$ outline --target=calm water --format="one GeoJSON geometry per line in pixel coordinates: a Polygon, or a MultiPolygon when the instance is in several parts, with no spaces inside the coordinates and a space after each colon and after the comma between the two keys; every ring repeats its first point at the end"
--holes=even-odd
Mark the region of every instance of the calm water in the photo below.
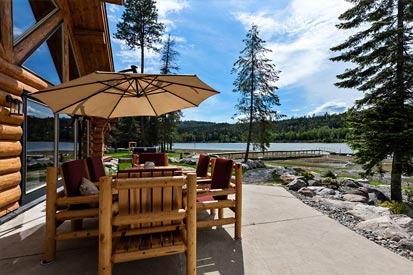
{"type": "MultiPolygon", "coordinates": [[[[270,143],[270,146],[268,150],[275,151],[305,150],[318,149],[339,153],[355,153],[346,143],[270,143]]],[[[246,150],[246,143],[175,143],[173,146],[174,149],[184,149],[217,150],[226,150],[230,151],[233,150],[246,150]]]]}
{"type": "MultiPolygon", "coordinates": [[[[278,151],[303,150],[319,149],[339,153],[355,153],[346,143],[270,143],[269,150],[278,151]]],[[[192,150],[190,149],[211,150],[225,150],[229,151],[238,150],[246,150],[246,143],[175,143],[173,146],[174,149],[185,149],[192,150]]],[[[28,142],[28,152],[39,151],[53,151],[53,142],[28,142]]],[[[59,142],[59,151],[73,151],[74,149],[73,143],[69,142],[59,142]]]]}
{"type": "MultiPolygon", "coordinates": [[[[28,142],[28,146],[27,150],[28,152],[43,151],[53,151],[53,142],[28,142]]],[[[59,150],[62,151],[74,151],[74,143],[70,142],[59,142],[59,150]]]]}

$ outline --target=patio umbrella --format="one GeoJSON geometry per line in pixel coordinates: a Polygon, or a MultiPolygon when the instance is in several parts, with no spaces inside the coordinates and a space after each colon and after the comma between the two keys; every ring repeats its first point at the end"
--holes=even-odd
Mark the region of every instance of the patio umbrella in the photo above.
{"type": "Polygon", "coordinates": [[[220,93],[202,81],[195,75],[173,75],[151,74],[123,73],[105,72],[98,71],[79,78],[31,94],[31,96],[41,101],[50,107],[54,113],[62,113],[72,115],[91,116],[104,118],[108,119],[113,118],[129,116],[158,116],[170,112],[186,108],[197,106],[204,100],[213,95],[220,93]]]}

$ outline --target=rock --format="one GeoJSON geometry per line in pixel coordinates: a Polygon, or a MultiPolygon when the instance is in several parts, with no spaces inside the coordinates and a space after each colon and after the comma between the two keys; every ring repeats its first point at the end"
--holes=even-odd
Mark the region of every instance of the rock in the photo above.
{"type": "Polygon", "coordinates": [[[344,200],[352,202],[357,202],[366,203],[368,202],[368,198],[365,196],[354,194],[344,194],[343,197],[344,200]]]}
{"type": "Polygon", "coordinates": [[[406,230],[406,232],[413,236],[413,219],[405,215],[401,214],[399,215],[392,215],[392,218],[398,225],[406,230]]]}
{"type": "Polygon", "coordinates": [[[297,191],[303,187],[306,187],[307,185],[307,184],[304,180],[299,178],[295,178],[294,180],[287,185],[288,189],[295,191],[297,191]]]}
{"type": "Polygon", "coordinates": [[[316,193],[316,195],[322,196],[335,195],[336,193],[336,191],[330,188],[325,187],[321,186],[309,186],[308,188],[316,193]]]}
{"type": "Polygon", "coordinates": [[[374,205],[376,206],[378,205],[378,201],[377,197],[375,193],[368,193],[368,203],[366,204],[370,205],[374,205]]]}
{"type": "Polygon", "coordinates": [[[391,218],[390,216],[384,216],[376,218],[361,222],[355,227],[361,230],[374,232],[374,233],[383,238],[398,242],[402,239],[409,238],[409,234],[395,222],[391,218]]]}
{"type": "Polygon", "coordinates": [[[388,208],[377,206],[367,205],[358,203],[354,204],[353,202],[353,207],[352,209],[348,209],[347,212],[348,213],[363,220],[368,220],[376,218],[383,216],[390,216],[391,214],[390,210],[388,208]]]}
{"type": "Polygon", "coordinates": [[[311,179],[309,180],[308,181],[308,185],[311,186],[322,186],[322,181],[319,179],[311,179]]]}
{"type": "Polygon", "coordinates": [[[364,186],[355,180],[349,178],[345,178],[342,182],[343,186],[344,186],[352,188],[358,188],[364,186]]]}
{"type": "Polygon", "coordinates": [[[308,197],[312,197],[316,195],[316,193],[312,190],[306,187],[303,187],[299,189],[298,192],[299,193],[303,195],[308,197]]]}
{"type": "Polygon", "coordinates": [[[401,239],[398,243],[398,247],[402,249],[405,249],[413,251],[413,240],[401,239]]]}
{"type": "Polygon", "coordinates": [[[295,180],[297,178],[295,177],[297,176],[288,174],[284,174],[280,176],[280,180],[286,184],[288,184],[295,180]]]}
{"type": "Polygon", "coordinates": [[[368,193],[369,193],[365,188],[361,187],[362,188],[355,189],[351,189],[345,192],[345,194],[350,194],[363,196],[367,198],[368,197],[368,193]]]}

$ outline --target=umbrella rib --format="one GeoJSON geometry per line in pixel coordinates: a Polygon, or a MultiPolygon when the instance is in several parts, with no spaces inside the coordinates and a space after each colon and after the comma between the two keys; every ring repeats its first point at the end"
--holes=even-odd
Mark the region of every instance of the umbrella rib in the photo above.
{"type": "MultiPolygon", "coordinates": [[[[142,89],[143,93],[143,94],[151,107],[156,116],[158,116],[158,114],[153,105],[150,99],[148,98],[147,93],[144,92],[144,88],[142,86],[137,80],[137,78],[135,79],[136,81],[136,86],[138,91],[138,86],[142,89]]],[[[147,82],[145,80],[145,84],[146,82],[147,84],[145,88],[149,86],[157,77],[156,77],[151,80],[153,81],[147,82]]]]}
{"type": "MultiPolygon", "coordinates": [[[[93,82],[94,83],[99,83],[107,86],[103,88],[86,97],[83,98],[71,104],[65,106],[55,111],[58,113],[62,111],[63,110],[78,104],[79,103],[88,99],[91,98],[99,93],[105,93],[105,91],[111,88],[118,89],[119,91],[123,91],[124,93],[126,92],[116,87],[116,85],[117,85],[121,84],[123,80],[128,81],[128,79],[122,79],[115,85],[110,85],[101,81],[93,82]]],[[[75,85],[70,87],[80,87],[75,85]]],[[[115,94],[117,93],[113,93],[111,94],[115,94]]],[[[55,91],[58,90],[57,88],[55,91]]],[[[90,82],[89,83],[90,85],[90,82]]]]}
{"type": "Polygon", "coordinates": [[[123,95],[120,96],[118,100],[114,106],[114,107],[111,111],[108,116],[109,119],[113,113],[114,112],[116,108],[119,104],[121,100],[125,95],[127,92],[129,88],[130,87],[131,87],[133,82],[129,81],[129,78],[128,80],[129,84],[128,88],[124,90],[123,95]]]}

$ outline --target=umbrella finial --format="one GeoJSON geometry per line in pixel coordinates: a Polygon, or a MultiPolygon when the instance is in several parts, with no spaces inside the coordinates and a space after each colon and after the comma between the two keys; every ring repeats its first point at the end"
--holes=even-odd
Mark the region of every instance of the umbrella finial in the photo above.
{"type": "Polygon", "coordinates": [[[137,70],[138,66],[134,65],[129,66],[132,68],[128,69],[127,69],[119,71],[120,72],[125,73],[123,72],[128,72],[137,73],[137,70]]]}

